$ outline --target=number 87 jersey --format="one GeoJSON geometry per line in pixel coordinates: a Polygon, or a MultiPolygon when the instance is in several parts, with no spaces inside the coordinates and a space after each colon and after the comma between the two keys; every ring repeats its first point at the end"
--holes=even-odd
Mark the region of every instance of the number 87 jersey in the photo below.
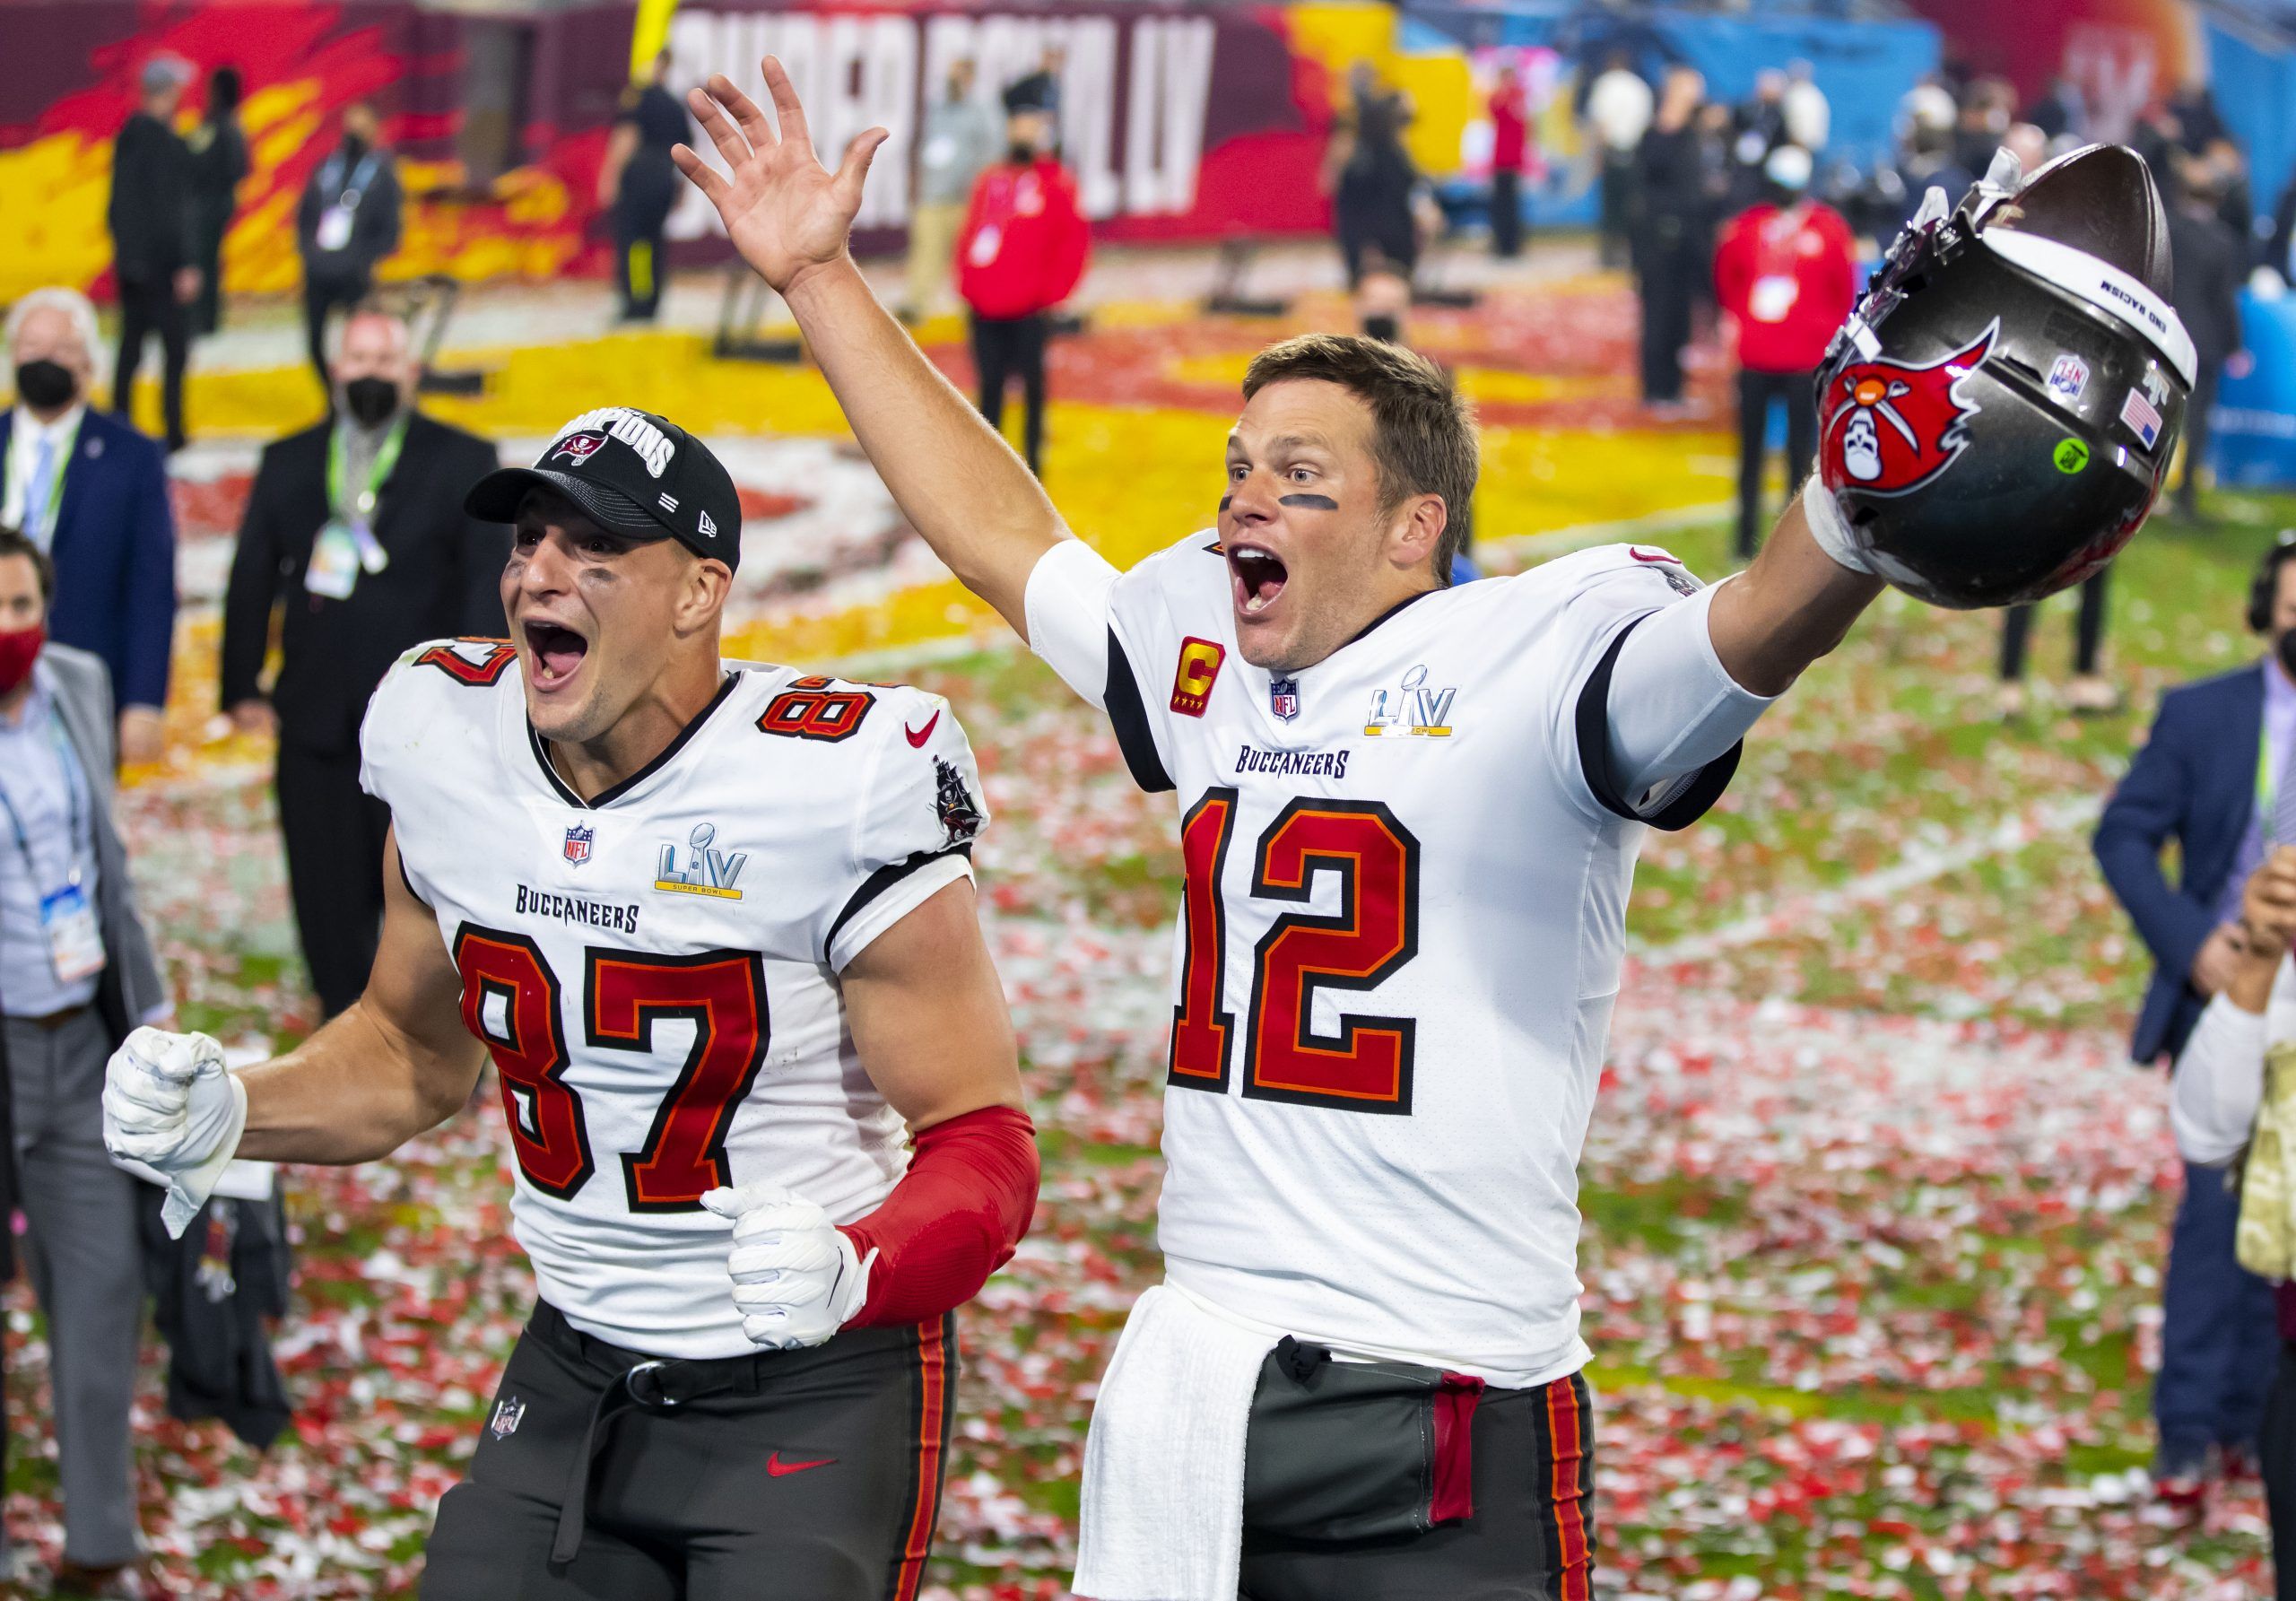
{"type": "Polygon", "coordinates": [[[587,803],[562,784],[527,722],[515,651],[504,643],[463,640],[418,647],[396,665],[371,700],[362,732],[362,784],[389,806],[406,886],[431,909],[463,981],[463,1021],[493,1057],[517,1165],[511,1218],[546,1300],[585,1333],[657,1356],[709,1358],[751,1352],[730,1294],[727,1224],[699,1205],[709,1188],[761,1181],[785,1185],[847,1224],[876,1207],[906,1168],[906,1127],[869,1081],[848,1031],[837,974],[872,941],[945,884],[970,874],[970,846],[986,821],[971,753],[945,702],[920,692],[801,676],[787,667],[733,666],[712,703],[646,769],[587,803]]]}
{"type": "MultiPolygon", "coordinates": [[[[1574,1371],[1587,1357],[1578,1333],[1576,1172],[1621,973],[1625,903],[1645,823],[1683,827],[1718,797],[1738,758],[1735,724],[1715,747],[1726,753],[1631,799],[1609,778],[1606,704],[1613,669],[1627,634],[1662,609],[1696,605],[1701,643],[1707,594],[1665,553],[1622,545],[1577,553],[1525,574],[1419,596],[1313,666],[1285,676],[1249,665],[1238,653],[1227,562],[1208,531],[1152,557],[1118,579],[1082,548],[1055,550],[1028,587],[1029,638],[1069,683],[1107,712],[1135,781],[1177,796],[1186,876],[1178,926],[1159,1232],[1170,1281],[1241,1320],[1366,1356],[1410,1360],[1523,1388],[1574,1371]]],[[[1726,679],[1715,660],[1710,701],[1735,712],[1726,679]]]]}

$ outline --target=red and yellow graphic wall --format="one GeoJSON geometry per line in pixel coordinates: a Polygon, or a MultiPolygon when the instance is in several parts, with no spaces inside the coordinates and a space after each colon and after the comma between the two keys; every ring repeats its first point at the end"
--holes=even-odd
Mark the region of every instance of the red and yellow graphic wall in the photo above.
{"type": "MultiPolygon", "coordinates": [[[[224,252],[224,285],[234,292],[287,291],[300,281],[292,220],[300,190],[335,142],[342,109],[363,98],[381,111],[409,198],[404,243],[384,276],[550,277],[604,270],[604,231],[595,201],[596,175],[628,69],[636,6],[614,4],[509,18],[437,13],[404,0],[0,0],[0,26],[13,48],[0,81],[0,301],[57,281],[109,292],[109,155],[146,60],[168,51],[200,69],[234,65],[247,83],[241,116],[253,164],[224,252]],[[508,32],[515,58],[516,164],[480,183],[466,162],[474,59],[508,32]]],[[[986,5],[793,7],[742,0],[685,0],[669,29],[674,88],[721,69],[753,83],[758,57],[770,50],[791,64],[822,143],[880,122],[895,135],[873,175],[865,242],[895,245],[907,204],[907,156],[925,104],[957,54],[975,56],[991,85],[1033,65],[1053,41],[1067,53],[1063,138],[1100,233],[1114,239],[1213,239],[1239,232],[1312,232],[1328,218],[1316,179],[1337,91],[1352,61],[1370,59],[1425,107],[1413,144],[1438,171],[1455,162],[1470,97],[1464,57],[1402,56],[1387,5],[1218,6],[1063,0],[1018,12],[986,5]]],[[[724,254],[707,207],[685,205],[672,222],[678,260],[697,263],[724,254]]],[[[195,86],[183,115],[196,120],[202,91],[195,86]]]]}

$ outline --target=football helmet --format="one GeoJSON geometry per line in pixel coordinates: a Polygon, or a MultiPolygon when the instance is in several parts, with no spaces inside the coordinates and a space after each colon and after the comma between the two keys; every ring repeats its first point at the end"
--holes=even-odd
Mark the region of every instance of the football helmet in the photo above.
{"type": "Polygon", "coordinates": [[[2168,300],[2171,265],[2161,198],[2143,160],[2123,146],[2092,145],[2055,159],[2025,180],[2008,152],[1950,212],[1937,189],[1899,236],[1817,373],[1820,481],[1833,494],[1848,546],[1874,572],[1922,600],[1969,609],[2031,601],[2082,580],[2101,568],[2131,537],[2155,502],[2196,371],[2194,345],[2168,300]]]}

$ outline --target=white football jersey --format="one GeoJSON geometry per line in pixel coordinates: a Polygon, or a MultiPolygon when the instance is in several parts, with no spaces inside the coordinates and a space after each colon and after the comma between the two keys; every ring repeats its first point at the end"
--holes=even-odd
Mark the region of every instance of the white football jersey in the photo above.
{"type": "Polygon", "coordinates": [[[1178,795],[1186,872],[1168,1082],[1160,1235],[1170,1280],[1242,1320],[1363,1355],[1400,1357],[1524,1387],[1574,1371],[1588,1356],[1578,1331],[1576,1172],[1621,975],[1625,906],[1645,822],[1683,827],[1720,795],[1739,748],[1644,796],[1622,796],[1611,778],[1605,697],[1621,645],[1640,621],[1699,589],[1677,561],[1644,546],[1589,549],[1523,574],[1431,593],[1398,607],[1324,661],[1289,678],[1251,666],[1237,652],[1228,566],[1208,531],[1143,561],[1108,592],[1108,654],[1038,641],[1081,693],[1106,707],[1137,782],[1178,795]]]}
{"type": "Polygon", "coordinates": [[[764,1180],[787,1186],[847,1224],[875,1207],[906,1169],[906,1127],[866,1076],[848,1029],[837,974],[855,955],[935,892],[963,875],[986,811],[966,736],[944,700],[926,692],[804,676],[793,668],[730,664],[717,700],[649,766],[587,805],[560,780],[526,719],[516,654],[508,645],[464,640],[416,648],[398,662],[372,699],[362,730],[363,786],[389,806],[407,886],[430,907],[463,978],[463,1020],[492,1054],[518,1162],[511,1215],[544,1298],[586,1333],[653,1355],[706,1358],[748,1353],[728,1280],[729,1225],[698,1204],[709,1188],[764,1180]]]}

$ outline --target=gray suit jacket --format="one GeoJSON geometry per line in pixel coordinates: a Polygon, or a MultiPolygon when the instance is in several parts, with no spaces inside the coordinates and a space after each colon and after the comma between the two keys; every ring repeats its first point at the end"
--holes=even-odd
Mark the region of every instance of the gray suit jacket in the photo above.
{"type": "Polygon", "coordinates": [[[111,814],[115,796],[116,723],[109,672],[100,657],[52,642],[45,647],[33,667],[39,683],[54,698],[66,733],[96,799],[93,822],[98,874],[98,913],[109,961],[99,988],[98,1005],[115,1045],[147,1017],[169,1004],[168,994],[135,901],[126,857],[111,814]]]}

